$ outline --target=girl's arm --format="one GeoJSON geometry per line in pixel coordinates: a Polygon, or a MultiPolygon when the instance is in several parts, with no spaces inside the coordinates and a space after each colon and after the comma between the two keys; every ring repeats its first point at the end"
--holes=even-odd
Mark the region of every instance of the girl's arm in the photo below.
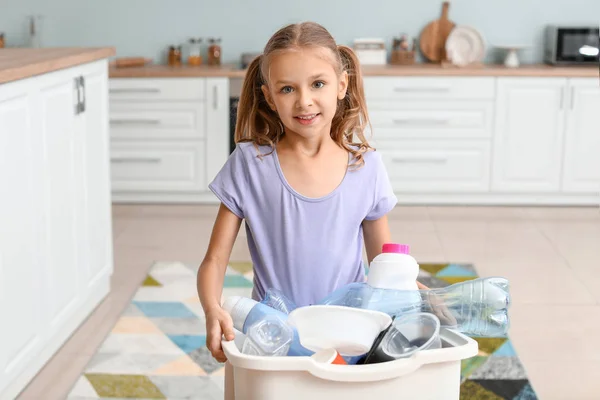
{"type": "Polygon", "coordinates": [[[363,233],[364,239],[368,262],[370,264],[375,257],[380,254],[384,243],[388,243],[391,242],[391,236],[387,216],[385,215],[377,220],[363,220],[363,233]]]}
{"type": "MultiPolygon", "coordinates": [[[[388,243],[391,242],[391,235],[387,216],[384,216],[376,220],[363,220],[363,233],[368,262],[370,264],[374,257],[380,254],[384,243],[388,243]]],[[[428,290],[429,288],[417,281],[417,285],[420,290],[428,290]]]]}
{"type": "Polygon", "coordinates": [[[241,225],[242,220],[232,212],[225,206],[221,203],[212,232],[207,252],[199,268],[197,279],[197,285],[200,301],[206,315],[211,310],[221,308],[221,297],[225,274],[231,252],[241,225]]]}

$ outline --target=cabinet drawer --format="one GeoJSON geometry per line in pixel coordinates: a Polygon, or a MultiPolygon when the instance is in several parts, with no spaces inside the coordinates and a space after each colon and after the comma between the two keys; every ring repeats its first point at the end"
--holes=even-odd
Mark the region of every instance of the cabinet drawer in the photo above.
{"type": "Polygon", "coordinates": [[[489,190],[490,146],[490,141],[479,140],[456,142],[424,141],[411,141],[407,140],[390,143],[380,142],[376,147],[381,153],[388,172],[391,183],[395,191],[400,192],[477,192],[489,190]]]}
{"type": "Polygon", "coordinates": [[[390,103],[372,102],[369,114],[374,136],[381,139],[410,138],[491,138],[493,106],[491,102],[459,102],[458,104],[449,102],[441,102],[424,104],[406,103],[390,103]]]}
{"type": "Polygon", "coordinates": [[[206,83],[204,78],[111,78],[109,81],[109,97],[111,101],[120,100],[200,100],[206,98],[206,83]]]}
{"type": "Polygon", "coordinates": [[[450,78],[430,77],[365,77],[364,81],[365,95],[367,99],[404,100],[433,99],[431,100],[454,99],[493,99],[495,95],[495,90],[494,77],[454,77],[450,78]]]}
{"type": "Polygon", "coordinates": [[[187,142],[185,143],[113,143],[111,147],[111,167],[112,187],[114,191],[148,191],[157,192],[178,191],[193,192],[205,190],[205,147],[203,142],[187,142]]]}
{"type": "Polygon", "coordinates": [[[110,119],[111,137],[118,138],[201,138],[205,137],[206,112],[205,107],[192,103],[171,103],[113,102],[110,106],[110,119]]]}

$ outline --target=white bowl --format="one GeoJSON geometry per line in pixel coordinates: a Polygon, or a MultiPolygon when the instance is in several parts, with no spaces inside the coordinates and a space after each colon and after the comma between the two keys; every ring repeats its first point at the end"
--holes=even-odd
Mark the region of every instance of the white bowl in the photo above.
{"type": "Polygon", "coordinates": [[[301,345],[308,349],[316,352],[323,349],[332,348],[344,356],[355,356],[364,354],[369,351],[378,335],[391,324],[392,318],[388,315],[381,312],[341,306],[321,305],[300,307],[289,313],[288,323],[297,329],[301,345]]]}

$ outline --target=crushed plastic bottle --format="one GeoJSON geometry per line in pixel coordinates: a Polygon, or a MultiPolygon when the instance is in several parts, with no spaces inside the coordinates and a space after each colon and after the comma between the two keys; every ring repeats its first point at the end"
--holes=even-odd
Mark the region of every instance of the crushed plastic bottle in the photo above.
{"type": "Polygon", "coordinates": [[[454,329],[471,336],[490,337],[504,337],[509,329],[508,309],[510,305],[509,282],[505,278],[497,277],[476,279],[451,285],[444,288],[416,291],[420,298],[420,302],[415,302],[414,297],[415,291],[375,288],[366,283],[354,283],[337,290],[318,303],[320,304],[335,305],[364,308],[385,312],[393,317],[400,316],[408,313],[427,312],[435,314],[440,320],[441,326],[454,329]]]}
{"type": "MultiPolygon", "coordinates": [[[[275,316],[286,323],[288,316],[286,313],[271,307],[261,302],[258,302],[252,299],[238,296],[231,296],[224,300],[222,307],[231,315],[233,323],[235,329],[247,335],[250,327],[267,319],[271,316],[275,316]]],[[[303,347],[300,342],[297,330],[290,327],[293,333],[293,337],[286,355],[291,356],[310,356],[315,353],[303,347]]]]}
{"type": "Polygon", "coordinates": [[[291,345],[294,337],[293,330],[279,317],[273,314],[269,314],[262,319],[249,326],[246,334],[246,338],[241,349],[243,354],[260,356],[284,356],[288,354],[291,345]]]}

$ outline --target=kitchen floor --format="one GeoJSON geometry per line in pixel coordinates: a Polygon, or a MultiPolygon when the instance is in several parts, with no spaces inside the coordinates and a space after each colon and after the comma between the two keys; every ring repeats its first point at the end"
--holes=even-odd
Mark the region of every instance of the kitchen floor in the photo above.
{"type": "MultiPolygon", "coordinates": [[[[480,276],[500,275],[510,279],[512,299],[510,335],[514,346],[540,399],[597,399],[600,392],[600,346],[595,342],[600,328],[600,208],[456,207],[419,207],[399,206],[389,215],[393,241],[411,244],[412,255],[420,262],[472,262],[480,276]]],[[[115,269],[111,293],[22,393],[19,399],[63,399],[111,328],[144,278],[147,270],[154,261],[176,261],[199,264],[206,250],[217,206],[194,206],[114,205],[113,213],[115,269]]],[[[243,226],[231,257],[231,261],[249,261],[243,226]]]]}

